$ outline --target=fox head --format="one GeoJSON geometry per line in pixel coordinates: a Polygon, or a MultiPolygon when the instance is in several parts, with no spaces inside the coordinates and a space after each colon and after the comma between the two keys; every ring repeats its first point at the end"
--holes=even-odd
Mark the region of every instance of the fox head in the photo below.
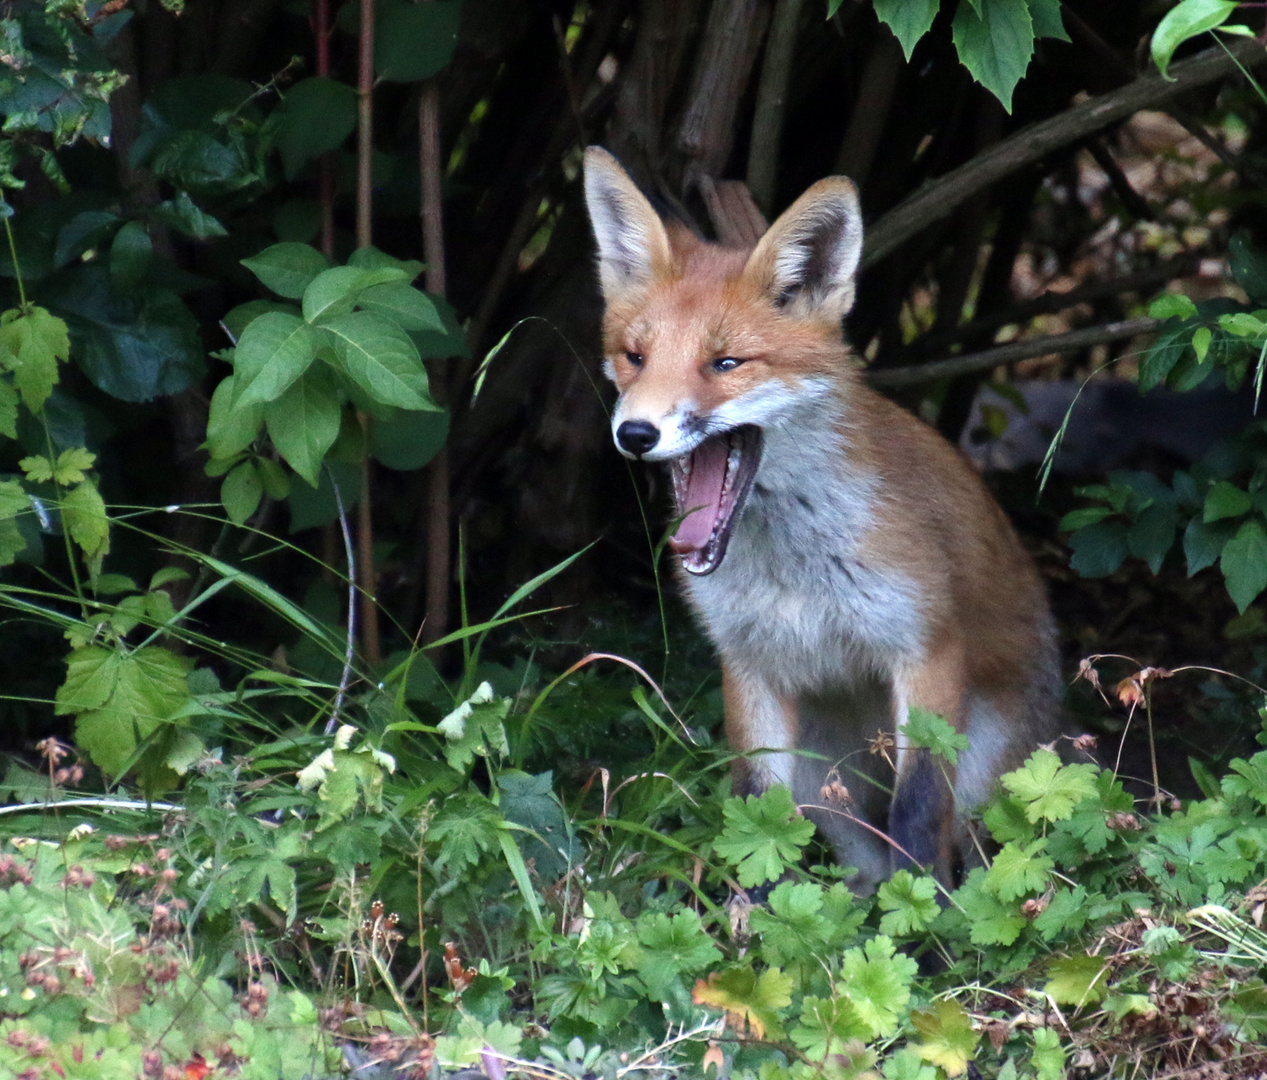
{"type": "Polygon", "coordinates": [[[671,543],[689,573],[708,574],[721,563],[731,528],[756,474],[765,430],[793,425],[799,408],[822,397],[843,378],[847,365],[841,322],[854,303],[854,281],[862,247],[862,225],[856,190],[850,180],[834,176],[815,183],[774,223],[751,252],[705,243],[681,225],[667,226],[613,156],[599,147],[590,147],[585,154],[585,195],[597,242],[600,283],[606,306],[604,325],[605,370],[621,394],[611,421],[616,446],[627,456],[669,464],[680,523],[671,543]]]}

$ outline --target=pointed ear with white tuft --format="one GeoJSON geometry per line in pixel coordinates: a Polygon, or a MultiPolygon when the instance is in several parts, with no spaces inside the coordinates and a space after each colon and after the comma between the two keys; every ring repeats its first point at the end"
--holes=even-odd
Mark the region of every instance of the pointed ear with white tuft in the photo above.
{"type": "Polygon", "coordinates": [[[650,281],[656,273],[666,271],[672,260],[667,232],[655,210],[614,157],[602,148],[592,146],[586,149],[584,160],[584,184],[587,207],[598,245],[600,280],[604,297],[609,300],[650,281]]]}
{"type": "Polygon", "coordinates": [[[829,177],[814,184],[774,222],[750,256],[743,272],[768,292],[779,307],[801,316],[840,321],[853,306],[856,274],[862,250],[862,221],[856,189],[852,181],[842,177],[829,177]]]}

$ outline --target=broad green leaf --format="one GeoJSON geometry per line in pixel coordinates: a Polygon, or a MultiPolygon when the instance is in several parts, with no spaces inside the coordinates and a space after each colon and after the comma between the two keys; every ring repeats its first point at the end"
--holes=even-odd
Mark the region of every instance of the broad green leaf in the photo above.
{"type": "Polygon", "coordinates": [[[900,1016],[909,1002],[911,982],[918,970],[917,961],[902,953],[897,953],[891,940],[886,935],[879,935],[866,943],[864,949],[847,949],[841,960],[841,980],[837,985],[837,991],[849,999],[872,1038],[887,1038],[896,1033],[900,1016]]]}
{"type": "MultiPolygon", "coordinates": [[[[353,87],[329,78],[317,76],[303,79],[287,90],[273,117],[277,125],[274,141],[281,156],[286,179],[293,180],[307,163],[321,154],[339,147],[357,125],[357,98],[353,87]]],[[[302,293],[280,293],[296,297],[302,293]]]]}
{"type": "Polygon", "coordinates": [[[364,290],[383,284],[408,280],[407,272],[396,267],[360,268],[352,266],[342,266],[324,270],[312,280],[302,294],[303,317],[310,324],[325,323],[351,312],[364,290]]]}
{"type": "Polygon", "coordinates": [[[1129,553],[1145,560],[1154,574],[1159,572],[1165,556],[1172,546],[1179,516],[1177,508],[1171,503],[1155,503],[1141,511],[1135,522],[1130,525],[1127,532],[1127,541],[1129,553]]]}
{"type": "Polygon", "coordinates": [[[440,844],[440,851],[433,864],[437,873],[448,871],[460,873],[466,868],[479,865],[482,855],[494,852],[498,849],[498,836],[502,823],[502,817],[495,806],[484,796],[474,791],[445,799],[429,825],[426,837],[429,844],[435,842],[440,844]]]}
{"type": "Polygon", "coordinates": [[[799,815],[789,790],[784,785],[775,785],[759,797],[750,794],[745,801],[735,797],[726,800],[723,808],[725,825],[722,835],[714,841],[714,851],[737,869],[737,876],[741,886],[748,888],[773,880],[782,874],[787,865],[799,859],[801,850],[810,840],[814,831],[813,824],[799,815]]]}
{"type": "Polygon", "coordinates": [[[1092,578],[1108,576],[1119,568],[1129,551],[1128,529],[1119,521],[1102,521],[1076,531],[1070,538],[1070,545],[1074,552],[1069,564],[1083,576],[1092,578]]]}
{"type": "Polygon", "coordinates": [[[18,555],[27,548],[27,542],[15,520],[11,518],[2,518],[0,522],[0,567],[7,566],[15,562],[18,555]]]}
{"type": "Polygon", "coordinates": [[[907,870],[900,870],[878,888],[877,899],[879,907],[885,912],[880,921],[881,933],[900,936],[923,932],[929,928],[941,910],[936,901],[937,889],[935,881],[927,876],[916,878],[907,870]]]}
{"type": "Polygon", "coordinates": [[[821,913],[825,900],[824,888],[816,883],[800,883],[782,882],[771,892],[768,905],[754,907],[750,914],[750,929],[761,936],[761,953],[767,963],[777,967],[823,954],[831,928],[821,913]]]}
{"type": "Polygon", "coordinates": [[[1070,532],[1078,530],[1100,522],[1114,512],[1111,507],[1103,506],[1095,506],[1076,509],[1064,515],[1058,525],[1059,531],[1070,532]]]}
{"type": "Polygon", "coordinates": [[[377,460],[391,469],[409,471],[421,468],[433,459],[445,443],[450,429],[449,413],[445,410],[438,409],[434,411],[415,411],[397,410],[389,418],[376,418],[369,431],[369,453],[377,460]]]}
{"type": "Polygon", "coordinates": [[[901,45],[906,59],[910,60],[914,47],[931,27],[940,5],[940,0],[874,0],[875,13],[881,21],[889,26],[901,45]]]}
{"type": "Polygon", "coordinates": [[[67,324],[41,307],[33,306],[24,314],[19,308],[6,311],[0,318],[0,368],[13,371],[14,384],[24,403],[32,412],[39,413],[59,379],[58,362],[69,359],[69,337],[67,324]]]}
{"type": "Polygon", "coordinates": [[[6,379],[0,377],[0,435],[13,439],[17,439],[17,409],[19,402],[18,394],[12,383],[6,379]]]}
{"type": "Polygon", "coordinates": [[[269,457],[260,457],[255,461],[265,493],[271,499],[282,501],[288,497],[290,488],[290,480],[288,475],[281,465],[269,457]]]}
{"type": "Polygon", "coordinates": [[[1049,965],[1049,979],[1043,990],[1059,1004],[1077,1006],[1097,1003],[1103,998],[1107,984],[1108,966],[1104,958],[1082,954],[1054,959],[1049,965]]]}
{"type": "Polygon", "coordinates": [[[714,1006],[744,1019],[757,1039],[781,1037],[782,1031],[780,1012],[791,1004],[792,978],[776,968],[767,969],[758,976],[751,966],[736,966],[721,972],[711,973],[706,981],[700,980],[695,984],[693,999],[696,1004],[714,1006]]]}
{"type": "Polygon", "coordinates": [[[412,410],[436,409],[429,394],[427,375],[416,348],[406,333],[387,320],[367,312],[355,312],[335,318],[320,328],[332,345],[342,371],[376,402],[412,410]]]}
{"type": "Polygon", "coordinates": [[[131,221],[120,227],[111,245],[109,262],[110,272],[115,284],[126,291],[139,287],[149,271],[153,256],[153,247],[148,232],[139,222],[131,221]]]}
{"type": "Polygon", "coordinates": [[[1163,17],[1153,35],[1150,48],[1152,58],[1164,78],[1174,81],[1168,74],[1168,66],[1177,48],[1186,41],[1224,23],[1237,7],[1235,0],[1182,0],[1163,17]]]}
{"type": "Polygon", "coordinates": [[[1227,589],[1242,614],[1251,602],[1267,587],[1267,532],[1260,518],[1254,517],[1243,522],[1237,532],[1224,546],[1220,560],[1220,567],[1223,573],[1227,589]]]}
{"type": "Polygon", "coordinates": [[[1208,354],[1212,338],[1212,332],[1209,326],[1200,326],[1193,332],[1192,345],[1198,364],[1204,364],[1208,354]]]}
{"type": "Polygon", "coordinates": [[[265,406],[265,418],[270,438],[278,451],[291,467],[315,488],[323,459],[339,433],[341,418],[339,393],[332,374],[321,364],[307,371],[278,398],[265,406]]]}
{"type": "Polygon", "coordinates": [[[953,766],[957,764],[959,751],[967,750],[970,742],[966,736],[958,733],[946,720],[934,713],[914,705],[908,709],[908,717],[902,729],[911,746],[928,748],[936,755],[946,759],[953,766]]]}
{"type": "Polygon", "coordinates": [[[174,199],[165,201],[153,207],[149,212],[149,217],[193,239],[201,240],[228,235],[228,231],[218,219],[202,210],[195,204],[187,191],[180,191],[174,199]]]}
{"type": "Polygon", "coordinates": [[[1088,764],[1061,765],[1059,756],[1051,750],[1040,749],[1033,753],[1022,768],[1003,775],[1001,783],[1023,804],[1027,819],[1033,823],[1043,820],[1050,822],[1062,820],[1070,816],[1075,805],[1084,799],[1097,797],[1097,789],[1095,784],[1096,768],[1088,764]]]}
{"type": "Polygon", "coordinates": [[[1065,1054],[1057,1031],[1048,1027],[1034,1030],[1034,1048],[1032,1059],[1036,1072],[1036,1080],[1065,1080],[1065,1054]]]}
{"type": "Polygon", "coordinates": [[[1015,842],[1008,842],[994,857],[984,879],[984,887],[1004,903],[1010,903],[1031,892],[1039,892],[1046,888],[1050,874],[1055,865],[1054,860],[1044,853],[1047,842],[1045,838],[1037,838],[1024,847],[1015,842]]]}
{"type": "Polygon", "coordinates": [[[289,299],[300,299],[309,285],[319,274],[328,269],[329,263],[324,255],[309,245],[292,242],[283,242],[269,247],[252,257],[240,261],[271,291],[289,299]]]}
{"type": "Polygon", "coordinates": [[[1229,332],[1239,337],[1250,338],[1260,338],[1267,334],[1267,324],[1259,315],[1246,312],[1234,312],[1229,314],[1221,315],[1218,319],[1220,326],[1229,332]]]}
{"type": "Polygon", "coordinates": [[[315,358],[318,340],[312,328],[300,318],[284,312],[268,312],[254,319],[243,332],[234,353],[234,394],[231,407],[240,408],[254,404],[276,400],[306,371],[315,358]]]}
{"type": "Polygon", "coordinates": [[[221,501],[230,519],[234,524],[243,525],[255,511],[263,495],[263,482],[252,461],[244,461],[229,472],[221,486],[221,501]]]}
{"type": "Polygon", "coordinates": [[[260,402],[243,406],[235,405],[234,399],[236,375],[229,375],[218,384],[212,396],[208,418],[206,445],[213,459],[228,460],[249,447],[258,435],[263,421],[264,404],[260,402]]]}
{"type": "Polygon", "coordinates": [[[826,999],[807,995],[802,1001],[799,1022],[790,1033],[790,1039],[813,1061],[821,1061],[831,1055],[845,1054],[851,1043],[860,1044],[869,1038],[869,1027],[861,1019],[852,1002],[843,996],[826,999]]]}
{"type": "Polygon", "coordinates": [[[1018,0],[980,0],[980,14],[970,2],[960,4],[952,25],[954,42],[960,58],[974,78],[998,98],[1006,111],[1011,112],[1012,94],[1016,85],[1024,75],[1033,54],[1034,29],[1028,7],[1018,0]]]}
{"type": "Polygon", "coordinates": [[[1149,314],[1152,318],[1162,319],[1173,318],[1191,318],[1197,315],[1198,311],[1193,301],[1188,297],[1180,293],[1165,293],[1150,303],[1149,314]]]}
{"type": "Polygon", "coordinates": [[[76,715],[76,742],[112,780],[133,756],[139,738],[145,738],[162,722],[178,710],[189,697],[186,677],[194,662],[157,646],[128,651],[89,645],[69,654],[67,679],[56,695],[55,715],[76,715]]]}
{"type": "Polygon", "coordinates": [[[1237,282],[1254,302],[1267,302],[1267,253],[1254,243],[1252,236],[1247,230],[1238,230],[1231,238],[1228,245],[1228,256],[1231,269],[1237,282]]]}
{"type": "Polygon", "coordinates": [[[425,265],[417,260],[402,260],[386,253],[371,244],[354,250],[347,259],[347,266],[362,269],[372,269],[393,268],[402,272],[404,280],[411,282],[423,272],[425,265]]]}
{"type": "Polygon", "coordinates": [[[30,500],[26,493],[18,482],[14,480],[0,481],[0,519],[6,519],[14,517],[30,509],[30,500]]]}
{"type": "Polygon", "coordinates": [[[358,303],[363,310],[387,317],[406,331],[417,331],[430,330],[443,333],[447,329],[431,297],[426,293],[402,280],[369,287],[361,293],[358,303]]]}
{"type": "Polygon", "coordinates": [[[250,322],[268,312],[283,312],[299,317],[299,309],[295,305],[273,300],[257,299],[235,306],[220,320],[230,337],[231,343],[235,345],[250,322]]]}
{"type": "Polygon", "coordinates": [[[461,6],[460,0],[434,0],[426,4],[400,4],[387,7],[378,18],[376,27],[374,64],[379,76],[386,81],[407,83],[429,78],[439,72],[449,61],[456,45],[461,6]]]}
{"type": "Polygon", "coordinates": [[[81,482],[86,478],[85,474],[94,464],[96,455],[84,448],[70,448],[60,453],[53,470],[53,479],[59,486],[70,486],[81,482]]]}
{"type": "Polygon", "coordinates": [[[1224,546],[1234,533],[1235,523],[1227,521],[1207,525],[1195,516],[1189,523],[1185,530],[1183,542],[1189,577],[1214,564],[1222,553],[1224,546]]]}
{"type": "Polygon", "coordinates": [[[18,465],[28,481],[35,483],[48,482],[52,480],[54,472],[54,464],[49,458],[43,455],[30,455],[19,460],[18,465]]]}
{"type": "Polygon", "coordinates": [[[920,1039],[914,1048],[921,1058],[943,1069],[948,1077],[956,1077],[965,1073],[974,1056],[979,1036],[973,1029],[971,1018],[960,1004],[952,999],[940,999],[928,1008],[915,1011],[910,1018],[920,1039]]]}
{"type": "Polygon", "coordinates": [[[1253,503],[1250,495],[1227,481],[1221,480],[1212,485],[1205,498],[1202,519],[1207,524],[1226,518],[1237,517],[1252,510],[1253,503]]]}
{"type": "Polygon", "coordinates": [[[109,550],[109,520],[104,503],[94,483],[86,478],[74,488],[63,498],[61,506],[63,522],[75,543],[82,549],[85,561],[94,575],[100,571],[102,561],[109,550]]]}
{"type": "Polygon", "coordinates": [[[705,929],[697,912],[686,909],[672,916],[660,912],[646,913],[639,917],[636,929],[640,950],[637,974],[654,999],[665,1000],[679,983],[681,974],[693,975],[719,961],[722,955],[713,938],[705,929]]]}
{"type": "Polygon", "coordinates": [[[1026,0],[1032,18],[1035,38],[1051,38],[1067,42],[1071,40],[1064,27],[1061,11],[1061,0],[1026,0]]]}

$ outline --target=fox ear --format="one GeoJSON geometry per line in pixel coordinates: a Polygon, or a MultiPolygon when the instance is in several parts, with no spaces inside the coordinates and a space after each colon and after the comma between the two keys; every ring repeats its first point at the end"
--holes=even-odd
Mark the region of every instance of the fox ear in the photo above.
{"type": "Polygon", "coordinates": [[[584,184],[587,207],[598,245],[600,280],[604,296],[610,299],[631,288],[649,281],[657,271],[665,269],[672,260],[667,232],[655,210],[614,157],[602,148],[590,146],[584,154],[584,184]]]}
{"type": "Polygon", "coordinates": [[[853,307],[856,273],[862,250],[862,222],[856,188],[849,179],[831,176],[814,184],[774,222],[750,256],[743,272],[771,294],[778,305],[800,315],[839,320],[853,307]]]}

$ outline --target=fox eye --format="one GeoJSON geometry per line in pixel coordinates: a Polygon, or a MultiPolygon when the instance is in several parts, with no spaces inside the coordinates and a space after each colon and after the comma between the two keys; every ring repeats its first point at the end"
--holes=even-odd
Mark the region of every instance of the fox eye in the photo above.
{"type": "Polygon", "coordinates": [[[730,356],[724,356],[713,360],[711,365],[713,370],[718,373],[724,373],[732,371],[741,365],[744,361],[738,358],[730,356]]]}
{"type": "Polygon", "coordinates": [[[628,363],[635,368],[642,368],[645,363],[645,358],[643,354],[630,351],[625,354],[628,363]]]}

